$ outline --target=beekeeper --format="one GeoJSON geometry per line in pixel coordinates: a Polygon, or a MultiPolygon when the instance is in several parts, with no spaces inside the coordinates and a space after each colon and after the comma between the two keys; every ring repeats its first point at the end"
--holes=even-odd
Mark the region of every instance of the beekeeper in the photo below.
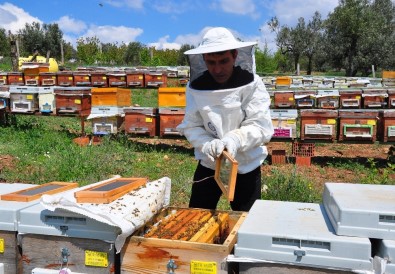
{"type": "Polygon", "coordinates": [[[186,88],[186,109],[184,119],[176,129],[187,138],[194,148],[195,157],[198,161],[193,180],[192,191],[188,207],[211,209],[215,209],[222,193],[214,178],[215,168],[215,160],[225,148],[238,162],[238,171],[235,190],[234,200],[230,203],[232,210],[243,211],[248,211],[256,200],[261,198],[261,166],[268,153],[265,144],[269,142],[274,132],[269,110],[270,98],[264,84],[261,79],[255,72],[254,42],[243,42],[236,39],[228,29],[221,27],[216,27],[207,31],[198,47],[185,52],[189,59],[190,65],[190,80],[186,88]]]}

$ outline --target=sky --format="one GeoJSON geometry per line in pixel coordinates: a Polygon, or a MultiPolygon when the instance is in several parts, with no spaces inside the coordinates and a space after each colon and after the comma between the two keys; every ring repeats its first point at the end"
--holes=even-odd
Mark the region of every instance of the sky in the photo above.
{"type": "Polygon", "coordinates": [[[28,23],[38,22],[42,24],[50,24],[57,23],[63,33],[63,39],[75,46],[78,38],[85,37],[96,37],[103,43],[120,43],[139,42],[149,47],[153,46],[158,49],[179,49],[181,45],[186,44],[197,46],[204,34],[209,28],[221,26],[230,29],[235,36],[244,41],[257,41],[259,47],[263,50],[265,43],[271,52],[275,52],[275,34],[270,31],[267,24],[274,15],[279,19],[280,24],[294,27],[299,17],[304,17],[306,23],[312,19],[315,11],[319,11],[323,20],[330,14],[338,4],[338,0],[216,0],[212,1],[202,0],[81,0],[11,0],[9,1],[0,1],[0,27],[15,34],[28,23]]]}

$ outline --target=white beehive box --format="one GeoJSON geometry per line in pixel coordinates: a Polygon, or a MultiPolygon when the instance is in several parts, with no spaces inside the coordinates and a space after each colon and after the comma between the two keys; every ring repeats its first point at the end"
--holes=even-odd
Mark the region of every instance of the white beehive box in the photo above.
{"type": "Polygon", "coordinates": [[[378,253],[377,255],[379,256],[386,261],[385,269],[385,273],[388,274],[395,274],[395,241],[391,240],[381,240],[377,251],[378,253]]]}
{"type": "Polygon", "coordinates": [[[296,128],[298,113],[296,109],[272,109],[270,110],[272,122],[274,127],[274,133],[273,137],[274,139],[281,138],[289,138],[294,139],[297,137],[296,134],[297,131],[296,128]]]}
{"type": "Polygon", "coordinates": [[[251,209],[246,219],[238,231],[238,239],[234,253],[236,257],[242,257],[279,263],[327,269],[350,270],[358,270],[367,271],[372,270],[371,255],[371,245],[368,238],[363,238],[339,236],[335,234],[322,205],[311,203],[303,203],[257,200],[251,209]]]}
{"type": "Polygon", "coordinates": [[[391,185],[378,185],[362,184],[340,183],[326,183],[323,195],[323,203],[328,214],[330,220],[337,234],[340,235],[375,238],[382,239],[395,239],[395,186],[391,185]]]}
{"type": "MultiPolygon", "coordinates": [[[[3,265],[4,273],[18,273],[17,270],[19,269],[20,257],[18,250],[17,237],[16,239],[17,230],[18,212],[22,209],[33,204],[38,202],[37,201],[31,202],[26,202],[6,201],[0,199],[0,261],[3,265]]],[[[0,183],[0,196],[6,194],[16,191],[25,190],[35,186],[31,184],[13,183],[0,183]]]]}

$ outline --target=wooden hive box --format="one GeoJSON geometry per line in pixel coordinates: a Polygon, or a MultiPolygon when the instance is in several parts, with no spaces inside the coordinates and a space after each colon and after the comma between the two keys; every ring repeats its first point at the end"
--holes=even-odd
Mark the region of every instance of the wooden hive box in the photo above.
{"type": "Polygon", "coordinates": [[[185,94],[186,88],[184,87],[160,87],[158,90],[158,106],[161,107],[185,107],[186,105],[186,98],[185,94]]]}
{"type": "Polygon", "coordinates": [[[21,255],[18,248],[17,235],[18,212],[22,209],[38,202],[37,200],[33,202],[26,202],[6,201],[1,199],[1,195],[5,195],[12,192],[29,189],[35,186],[34,184],[6,183],[0,183],[0,257],[0,262],[3,263],[3,273],[21,273],[21,255]]]}
{"type": "Polygon", "coordinates": [[[91,111],[91,87],[54,87],[56,111],[57,115],[73,115],[88,116],[91,111]]]}
{"type": "Polygon", "coordinates": [[[395,108],[395,88],[390,88],[387,90],[388,98],[388,108],[395,108]]]}
{"type": "Polygon", "coordinates": [[[377,130],[379,114],[379,110],[347,110],[339,109],[339,128],[338,141],[351,141],[355,140],[360,141],[375,142],[377,139],[377,130]]]}
{"type": "Polygon", "coordinates": [[[318,90],[317,93],[317,98],[316,103],[317,108],[326,109],[337,109],[339,106],[339,91],[334,89],[330,89],[328,90],[318,90]]]}
{"type": "Polygon", "coordinates": [[[167,85],[167,76],[165,73],[159,72],[148,72],[144,74],[145,87],[148,88],[153,88],[166,87],[167,85]]]}
{"type": "Polygon", "coordinates": [[[28,86],[38,86],[39,84],[39,77],[38,73],[37,75],[28,74],[24,74],[25,85],[28,86]]]}
{"type": "Polygon", "coordinates": [[[312,110],[302,109],[304,110],[300,110],[300,140],[318,140],[335,141],[337,136],[337,131],[338,111],[336,110],[310,109],[312,110]]]}
{"type": "Polygon", "coordinates": [[[383,110],[381,118],[381,126],[380,133],[382,137],[381,140],[384,142],[394,142],[395,140],[395,110],[391,109],[392,110],[383,110]]]}
{"type": "Polygon", "coordinates": [[[8,85],[7,73],[5,72],[0,72],[0,86],[4,85],[8,85]]]}
{"type": "Polygon", "coordinates": [[[37,62],[23,62],[21,68],[25,76],[26,75],[32,75],[37,76],[42,72],[49,72],[49,68],[50,64],[49,63],[37,62]]]}
{"type": "Polygon", "coordinates": [[[274,93],[274,107],[277,108],[293,108],[295,107],[294,92],[295,91],[289,90],[275,90],[274,93]]]}
{"type": "Polygon", "coordinates": [[[316,104],[316,100],[315,96],[317,93],[317,91],[313,90],[295,90],[294,95],[295,102],[296,106],[298,109],[305,108],[315,108],[316,104]]]}
{"type": "Polygon", "coordinates": [[[109,106],[124,107],[128,107],[132,105],[131,94],[131,90],[126,88],[110,87],[106,88],[92,88],[92,106],[109,106]]]}
{"type": "Polygon", "coordinates": [[[39,93],[38,97],[39,103],[39,111],[42,113],[53,113],[56,111],[55,102],[55,95],[53,91],[53,89],[52,89],[47,92],[43,93],[39,93]]]}
{"type": "Polygon", "coordinates": [[[91,85],[94,87],[108,87],[108,83],[107,72],[105,71],[92,71],[91,74],[91,85]]]}
{"type": "Polygon", "coordinates": [[[349,88],[351,89],[341,89],[339,90],[340,100],[340,108],[352,108],[357,109],[361,108],[362,104],[362,89],[353,89],[349,88]]]}
{"type": "Polygon", "coordinates": [[[7,74],[8,84],[11,85],[25,85],[24,78],[24,76],[22,72],[8,72],[7,74]]]}
{"type": "Polygon", "coordinates": [[[64,87],[70,87],[74,85],[73,76],[73,72],[71,71],[59,71],[56,73],[57,81],[58,85],[64,87]]]}
{"type": "Polygon", "coordinates": [[[126,73],[123,71],[112,71],[114,72],[109,72],[106,74],[108,78],[108,86],[113,87],[125,87],[127,86],[126,77],[126,73]]]}
{"type": "Polygon", "coordinates": [[[76,86],[89,86],[91,85],[91,81],[90,76],[91,78],[90,71],[76,71],[72,73],[73,77],[73,85],[76,86]]]}
{"type": "Polygon", "coordinates": [[[29,113],[33,113],[39,110],[39,100],[38,102],[39,87],[23,86],[10,86],[10,106],[11,112],[29,113]]]}
{"type": "Polygon", "coordinates": [[[297,125],[298,111],[295,109],[270,109],[271,117],[274,129],[273,139],[293,139],[297,138],[297,125]]]}
{"type": "MultiPolygon", "coordinates": [[[[233,248],[237,240],[237,232],[248,213],[242,212],[211,211],[214,215],[224,214],[228,214],[227,222],[224,230],[219,231],[227,231],[218,238],[218,243],[213,243],[209,236],[201,242],[196,241],[192,239],[186,240],[180,236],[181,232],[177,236],[177,232],[170,239],[165,236],[158,236],[154,234],[150,236],[149,231],[154,225],[162,220],[167,216],[170,224],[169,214],[184,214],[183,217],[172,219],[175,223],[184,221],[188,221],[188,225],[183,226],[186,229],[190,229],[194,223],[189,216],[195,211],[200,211],[200,215],[210,211],[199,209],[166,208],[154,217],[152,221],[147,223],[145,227],[128,238],[121,252],[121,273],[125,274],[130,273],[228,273],[224,269],[225,260],[228,255],[232,253],[233,248]],[[206,272],[201,272],[203,268],[206,272]]],[[[209,225],[210,221],[205,221],[205,227],[209,225]]],[[[178,224],[174,224],[173,228],[178,224]]],[[[199,231],[195,236],[199,235],[199,231]]]]}
{"type": "Polygon", "coordinates": [[[56,73],[54,72],[43,72],[39,73],[39,86],[53,86],[57,85],[57,80],[56,73]]]}
{"type": "Polygon", "coordinates": [[[10,107],[10,99],[9,86],[7,85],[0,85],[0,109],[2,109],[4,110],[4,114],[10,110],[9,105],[10,107]]]}
{"type": "Polygon", "coordinates": [[[169,136],[181,136],[181,134],[177,131],[176,127],[181,123],[184,117],[185,113],[185,109],[181,108],[159,108],[159,135],[160,137],[169,136]]]}
{"type": "Polygon", "coordinates": [[[92,124],[92,133],[96,135],[101,135],[116,134],[121,131],[121,129],[123,122],[123,117],[122,117],[118,115],[112,115],[114,116],[97,117],[90,119],[90,120],[92,124]]]}
{"type": "Polygon", "coordinates": [[[363,108],[369,109],[370,108],[386,108],[388,104],[387,99],[388,101],[388,97],[387,90],[385,89],[363,89],[362,95],[363,101],[363,108]]]}
{"type": "Polygon", "coordinates": [[[127,86],[130,87],[145,87],[145,80],[144,78],[145,74],[143,71],[139,71],[127,70],[126,73],[126,78],[127,86]]]}
{"type": "Polygon", "coordinates": [[[157,120],[158,113],[158,109],[149,107],[128,107],[124,109],[124,115],[125,131],[127,134],[138,135],[147,135],[151,137],[157,136],[157,130],[158,118],[157,120]]]}
{"type": "Polygon", "coordinates": [[[284,87],[289,88],[292,82],[292,78],[289,76],[280,76],[276,77],[276,84],[275,82],[276,88],[279,87],[284,87]]]}
{"type": "Polygon", "coordinates": [[[115,240],[120,231],[119,227],[109,225],[86,216],[69,211],[59,209],[52,211],[44,208],[42,204],[38,203],[20,211],[19,234],[19,242],[22,252],[22,274],[31,274],[33,269],[38,268],[46,269],[50,274],[56,270],[58,274],[61,268],[68,267],[74,273],[85,273],[106,274],[115,273],[119,267],[119,254],[117,254],[114,246],[115,240]]]}

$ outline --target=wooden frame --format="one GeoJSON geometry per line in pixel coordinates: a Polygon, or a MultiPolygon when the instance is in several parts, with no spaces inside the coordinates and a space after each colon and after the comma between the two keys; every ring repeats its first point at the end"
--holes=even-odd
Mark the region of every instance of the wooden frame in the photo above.
{"type": "Polygon", "coordinates": [[[226,198],[231,202],[234,198],[235,187],[238,167],[238,162],[234,159],[231,156],[228,152],[224,150],[220,156],[216,160],[216,166],[215,173],[214,177],[218,185],[221,189],[226,198]]]}
{"type": "Polygon", "coordinates": [[[58,193],[75,188],[79,187],[79,183],[62,182],[58,182],[54,181],[40,185],[30,188],[10,193],[0,196],[0,200],[25,202],[29,202],[41,198],[42,195],[47,194],[54,194],[58,193]]]}
{"type": "Polygon", "coordinates": [[[100,184],[93,186],[89,188],[75,192],[74,195],[78,203],[109,203],[113,201],[131,191],[147,183],[147,178],[116,178],[100,184]]]}

